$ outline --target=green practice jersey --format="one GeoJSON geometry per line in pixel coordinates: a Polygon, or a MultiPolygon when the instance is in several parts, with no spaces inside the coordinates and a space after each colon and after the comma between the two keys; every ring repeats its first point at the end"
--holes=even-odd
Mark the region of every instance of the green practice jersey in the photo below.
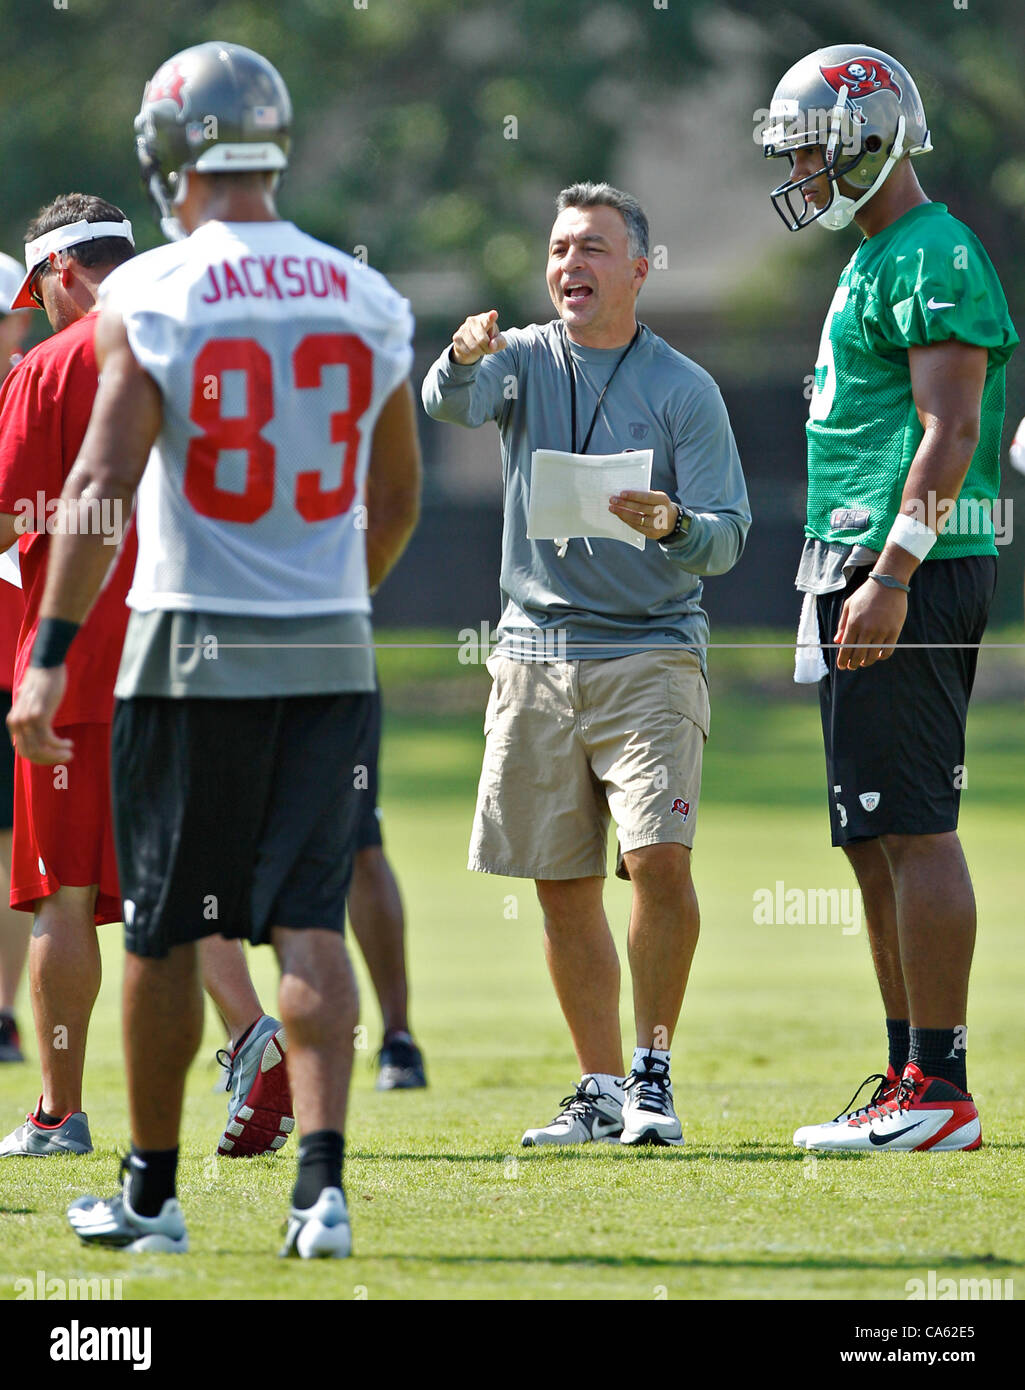
{"type": "MultiPolygon", "coordinates": [[[[928,558],[932,559],[996,553],[990,508],[999,488],[999,453],[1005,401],[1005,365],[1018,340],[995,269],[978,239],[940,203],[915,206],[876,236],[864,239],[842,273],[823,327],[807,426],[809,487],[806,535],[835,543],[864,545],[880,551],[900,507],[904,483],[923,434],[912,395],[908,348],[953,340],[987,348],[989,359],[982,401],[980,437],[957,503],[928,558]]],[[[935,527],[936,513],[918,518],[935,527]]]]}

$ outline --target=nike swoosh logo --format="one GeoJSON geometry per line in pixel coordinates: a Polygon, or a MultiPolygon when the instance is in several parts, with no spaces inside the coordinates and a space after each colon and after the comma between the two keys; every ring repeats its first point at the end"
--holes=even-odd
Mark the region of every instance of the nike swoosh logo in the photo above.
{"type": "Polygon", "coordinates": [[[885,1145],[919,1127],[925,1120],[907,1126],[900,1130],[884,1136],[872,1131],[869,1132],[869,1137],[870,1143],[876,1146],[880,1146],[885,1145]]]}
{"type": "Polygon", "coordinates": [[[927,303],[927,308],[932,311],[956,306],[954,302],[938,302],[933,298],[931,296],[927,303]]]}

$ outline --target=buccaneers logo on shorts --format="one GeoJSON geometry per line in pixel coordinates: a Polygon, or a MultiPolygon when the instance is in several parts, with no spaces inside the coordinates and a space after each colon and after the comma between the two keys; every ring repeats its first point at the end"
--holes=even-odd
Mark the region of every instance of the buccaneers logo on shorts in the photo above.
{"type": "Polygon", "coordinates": [[[895,80],[892,69],[877,60],[866,57],[835,66],[820,67],[821,74],[832,89],[839,94],[843,87],[847,87],[847,104],[857,121],[863,124],[865,116],[853,103],[883,90],[892,91],[900,101],[902,94],[901,89],[895,80]]]}
{"type": "Polygon", "coordinates": [[[684,821],[688,818],[690,810],[690,802],[676,797],[671,807],[671,813],[679,813],[684,821]]]}

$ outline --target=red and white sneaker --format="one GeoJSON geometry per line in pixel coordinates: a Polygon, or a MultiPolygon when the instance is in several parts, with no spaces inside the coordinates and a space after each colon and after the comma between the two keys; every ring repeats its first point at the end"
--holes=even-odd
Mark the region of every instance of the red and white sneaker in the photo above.
{"type": "Polygon", "coordinates": [[[228,1072],[226,1089],[230,1091],[228,1122],[218,1146],[218,1154],[223,1156],[246,1157],[275,1151],[284,1146],[295,1125],[285,1057],[287,1046],[285,1031],[277,1020],[265,1015],[259,1020],[241,1045],[230,1054],[222,1050],[217,1056],[228,1072]]]}
{"type": "Polygon", "coordinates": [[[801,1127],[794,1132],[793,1143],[801,1147],[810,1147],[809,1140],[818,1137],[821,1132],[849,1123],[866,1124],[894,1103],[900,1083],[900,1076],[889,1064],[885,1074],[872,1074],[864,1080],[840,1113],[831,1121],[801,1127]],[[864,1088],[873,1083],[878,1083],[868,1102],[859,1108],[852,1108],[864,1088]]]}
{"type": "Polygon", "coordinates": [[[807,1142],[807,1147],[818,1151],[899,1152],[940,1152],[973,1150],[981,1147],[981,1123],[972,1097],[944,1079],[924,1076],[917,1063],[908,1063],[904,1070],[895,1098],[878,1108],[880,1113],[866,1122],[851,1121],[822,1129],[819,1134],[807,1142]]]}

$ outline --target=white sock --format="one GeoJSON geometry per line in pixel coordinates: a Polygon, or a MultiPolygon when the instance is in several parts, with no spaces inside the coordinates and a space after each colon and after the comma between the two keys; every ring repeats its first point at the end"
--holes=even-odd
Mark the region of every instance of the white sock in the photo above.
{"type": "Polygon", "coordinates": [[[643,1071],[647,1069],[647,1058],[664,1063],[668,1072],[670,1061],[670,1051],[651,1048],[636,1047],[633,1054],[631,1069],[635,1071],[643,1071]]]}
{"type": "Polygon", "coordinates": [[[622,1104],[624,1098],[623,1085],[623,1078],[609,1074],[591,1073],[581,1078],[581,1085],[590,1075],[595,1080],[601,1092],[611,1096],[622,1104]]]}

